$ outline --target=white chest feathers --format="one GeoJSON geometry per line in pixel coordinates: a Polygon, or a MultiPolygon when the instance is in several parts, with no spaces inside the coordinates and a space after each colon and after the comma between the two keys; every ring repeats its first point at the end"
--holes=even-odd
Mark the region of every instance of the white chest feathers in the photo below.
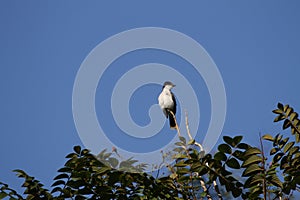
{"type": "Polygon", "coordinates": [[[159,94],[158,100],[159,104],[162,109],[168,108],[172,108],[174,105],[173,98],[172,100],[172,95],[169,89],[164,88],[160,95],[159,94]]]}

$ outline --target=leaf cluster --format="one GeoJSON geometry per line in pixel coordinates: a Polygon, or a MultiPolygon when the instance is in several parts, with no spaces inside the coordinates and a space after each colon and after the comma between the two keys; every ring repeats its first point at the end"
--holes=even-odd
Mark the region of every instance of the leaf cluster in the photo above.
{"type": "Polygon", "coordinates": [[[50,191],[43,186],[38,180],[21,170],[15,170],[18,176],[24,179],[24,198],[6,184],[0,182],[0,199],[8,198],[13,200],[18,199],[72,199],[76,200],[87,199],[176,199],[215,199],[215,195],[219,199],[223,199],[224,196],[230,194],[231,198],[256,199],[274,199],[289,198],[295,191],[300,191],[300,150],[299,146],[300,122],[298,115],[290,106],[278,103],[277,108],[272,112],[276,114],[275,122],[283,121],[282,130],[289,130],[293,138],[287,137],[283,134],[272,135],[266,134],[260,138],[260,147],[255,147],[242,141],[242,136],[231,137],[223,136],[223,143],[219,145],[215,154],[206,153],[198,142],[193,139],[188,141],[183,137],[179,136],[179,141],[175,143],[176,147],[172,151],[172,163],[163,163],[164,169],[159,169],[156,178],[150,173],[145,173],[146,165],[132,158],[123,159],[114,148],[110,153],[106,149],[94,156],[90,151],[75,145],[73,152],[65,156],[67,160],[63,167],[58,170],[58,174],[55,178],[50,191]],[[263,141],[271,142],[272,147],[268,153],[265,152],[263,141]],[[159,170],[165,171],[161,176],[159,170]],[[272,162],[267,162],[269,158],[272,162]]]}

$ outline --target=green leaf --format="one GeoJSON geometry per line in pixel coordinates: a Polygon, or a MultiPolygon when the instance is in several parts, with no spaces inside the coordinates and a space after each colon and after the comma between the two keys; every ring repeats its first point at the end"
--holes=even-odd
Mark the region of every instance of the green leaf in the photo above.
{"type": "Polygon", "coordinates": [[[84,149],[81,151],[81,155],[85,156],[86,155],[91,151],[87,149],[84,149]]]}
{"type": "Polygon", "coordinates": [[[279,143],[281,140],[283,136],[284,135],[278,134],[277,134],[274,139],[274,144],[272,145],[276,144],[280,144],[279,143]]]}
{"type": "Polygon", "coordinates": [[[23,170],[17,169],[12,171],[15,172],[16,172],[18,177],[27,177],[28,176],[23,170]]]}
{"type": "Polygon", "coordinates": [[[245,188],[249,188],[255,186],[257,186],[258,183],[262,183],[263,182],[263,178],[261,174],[256,174],[256,175],[249,177],[245,182],[244,186],[245,188]]]}
{"type": "Polygon", "coordinates": [[[284,145],[288,142],[289,138],[288,137],[284,139],[279,142],[279,148],[283,148],[284,145]]]}
{"type": "Polygon", "coordinates": [[[60,192],[63,190],[59,187],[55,187],[51,192],[51,193],[60,192]]]}
{"type": "Polygon", "coordinates": [[[273,159],[273,163],[277,163],[282,157],[284,154],[285,153],[280,152],[276,154],[273,159]]]}
{"type": "Polygon", "coordinates": [[[283,110],[278,109],[271,111],[276,114],[283,114],[284,113],[283,110]]]}
{"type": "Polygon", "coordinates": [[[184,161],[182,161],[177,163],[176,162],[175,167],[186,167],[187,165],[188,164],[184,163],[184,161]]]}
{"type": "Polygon", "coordinates": [[[277,107],[281,110],[283,111],[284,109],[284,107],[282,103],[278,102],[277,107]]]}
{"type": "Polygon", "coordinates": [[[4,192],[1,192],[0,195],[0,199],[3,199],[9,195],[4,192]]]}
{"type": "Polygon", "coordinates": [[[244,156],[247,157],[251,155],[260,154],[261,154],[261,150],[255,147],[252,147],[247,150],[245,152],[244,156]]]}
{"type": "Polygon", "coordinates": [[[191,171],[196,171],[202,166],[203,166],[201,162],[196,162],[192,161],[194,162],[190,163],[191,167],[191,171]]]}
{"type": "Polygon", "coordinates": [[[58,172],[71,172],[72,170],[68,167],[64,167],[60,169],[59,168],[58,172]]]}
{"type": "Polygon", "coordinates": [[[231,154],[232,150],[230,146],[226,144],[222,144],[218,146],[218,150],[223,153],[231,154]]]}
{"type": "Polygon", "coordinates": [[[65,181],[61,180],[59,180],[55,182],[50,186],[52,187],[60,185],[65,185],[65,181]]]}
{"type": "Polygon", "coordinates": [[[231,190],[233,197],[235,198],[239,197],[242,193],[242,189],[238,188],[238,189],[231,190]]]}
{"type": "Polygon", "coordinates": [[[180,136],[179,138],[182,143],[185,144],[186,144],[186,139],[184,137],[180,136]]]}
{"type": "Polygon", "coordinates": [[[288,103],[287,105],[284,105],[284,107],[283,111],[286,112],[287,112],[287,111],[289,107],[288,103]]]}
{"type": "Polygon", "coordinates": [[[235,136],[233,139],[233,141],[235,145],[233,146],[237,146],[241,141],[243,137],[244,136],[235,136]]]}
{"type": "Polygon", "coordinates": [[[76,153],[79,154],[80,154],[81,150],[81,147],[79,146],[74,146],[74,148],[73,148],[76,153]]]}
{"type": "Polygon", "coordinates": [[[223,140],[228,144],[231,146],[233,146],[233,139],[231,137],[227,136],[223,136],[223,140]]]}
{"type": "Polygon", "coordinates": [[[292,121],[297,118],[298,118],[298,113],[294,112],[290,115],[290,120],[292,121]]]}
{"type": "MultiPolygon", "coordinates": [[[[207,196],[207,192],[201,192],[200,195],[201,199],[205,198],[207,196]]],[[[177,200],[177,197],[176,199],[177,200]]],[[[179,200],[179,197],[178,199],[179,200]]],[[[181,197],[180,199],[181,200],[181,197]]]]}
{"type": "Polygon", "coordinates": [[[296,132],[296,129],[293,127],[291,127],[291,132],[293,136],[296,132]]]}
{"type": "Polygon", "coordinates": [[[26,198],[26,200],[31,200],[35,198],[35,196],[31,194],[29,194],[26,198]]]}
{"type": "Polygon", "coordinates": [[[296,133],[295,138],[296,142],[299,143],[300,141],[300,134],[296,133]]]}
{"type": "Polygon", "coordinates": [[[283,156],[280,163],[280,169],[283,170],[281,169],[285,169],[289,167],[290,167],[289,161],[290,163],[290,157],[288,156],[283,156]]]}
{"type": "Polygon", "coordinates": [[[181,168],[177,170],[177,174],[188,174],[190,171],[186,168],[181,168]]]}
{"type": "Polygon", "coordinates": [[[108,160],[112,167],[115,168],[116,168],[119,163],[118,159],[112,157],[111,156],[108,160]]]}
{"type": "Polygon", "coordinates": [[[274,120],[274,122],[277,122],[282,120],[285,119],[285,116],[281,114],[277,116],[274,120]]]}
{"type": "Polygon", "coordinates": [[[283,187],[282,183],[276,175],[274,175],[272,176],[267,180],[275,186],[282,188],[283,187]]]}
{"type": "Polygon", "coordinates": [[[190,180],[190,176],[182,176],[178,178],[178,182],[184,182],[184,183],[190,180]]]}
{"type": "Polygon", "coordinates": [[[270,134],[266,134],[261,137],[265,140],[274,141],[274,139],[270,134]]]}
{"type": "MultiPolygon", "coordinates": [[[[178,153],[180,153],[184,151],[184,148],[180,147],[177,147],[172,150],[178,153]]],[[[165,154],[165,156],[166,156],[166,155],[165,154]]]]}
{"type": "Polygon", "coordinates": [[[197,171],[200,177],[201,176],[207,174],[208,170],[209,169],[205,166],[200,166],[202,167],[199,167],[197,171]]]}
{"type": "MultiPolygon", "coordinates": [[[[224,177],[232,174],[232,172],[226,170],[224,166],[220,169],[220,170],[221,173],[224,177]]],[[[230,181],[228,178],[227,181],[230,181]]],[[[221,180],[221,179],[220,178],[220,180],[221,180]]]]}
{"type": "Polygon", "coordinates": [[[291,125],[291,123],[289,119],[286,119],[283,124],[283,128],[282,126],[283,130],[284,130],[290,127],[291,125]]]}
{"type": "Polygon", "coordinates": [[[182,142],[176,142],[175,145],[181,147],[185,147],[185,144],[182,142]]]}
{"type": "Polygon", "coordinates": [[[243,152],[239,150],[235,150],[233,154],[232,155],[238,159],[242,161],[246,160],[245,159],[244,154],[243,152]]]}
{"type": "Polygon", "coordinates": [[[292,176],[288,176],[290,175],[284,177],[284,181],[287,181],[288,182],[292,180],[292,176]]]}
{"type": "Polygon", "coordinates": [[[293,113],[293,108],[289,107],[288,107],[285,112],[286,112],[286,115],[289,116],[290,116],[291,113],[293,113]]]}
{"type": "Polygon", "coordinates": [[[238,161],[234,158],[230,158],[226,163],[228,167],[235,169],[240,169],[240,165],[238,161]]]}
{"type": "Polygon", "coordinates": [[[217,160],[221,161],[222,159],[222,161],[226,161],[227,159],[226,155],[222,152],[218,151],[220,152],[218,152],[214,155],[214,159],[217,160]]]}
{"type": "Polygon", "coordinates": [[[299,151],[299,146],[293,146],[290,150],[288,154],[288,155],[292,155],[298,151],[299,151]]]}
{"type": "Polygon", "coordinates": [[[70,176],[64,173],[62,174],[60,174],[55,177],[54,180],[62,179],[66,178],[70,178],[68,177],[70,176]]]}
{"type": "Polygon", "coordinates": [[[259,173],[263,171],[260,166],[256,164],[251,164],[253,165],[248,166],[244,171],[242,175],[242,176],[246,177],[244,176],[248,176],[252,174],[259,173]]]}
{"type": "Polygon", "coordinates": [[[72,187],[70,188],[78,189],[86,184],[85,183],[85,182],[81,180],[75,180],[77,181],[69,180],[71,181],[67,182],[67,186],[72,187]]]}
{"type": "Polygon", "coordinates": [[[172,157],[175,159],[183,159],[188,158],[188,156],[184,154],[177,154],[172,157]]]}
{"type": "Polygon", "coordinates": [[[242,165],[242,167],[246,167],[252,164],[258,163],[262,162],[262,158],[261,157],[256,155],[253,155],[251,156],[244,161],[242,165]]]}
{"type": "Polygon", "coordinates": [[[278,122],[285,119],[285,116],[283,115],[277,115],[279,116],[275,117],[274,122],[278,122]]]}
{"type": "Polygon", "coordinates": [[[280,149],[276,147],[277,148],[272,148],[270,152],[270,155],[273,155],[277,153],[280,149]]]}
{"type": "Polygon", "coordinates": [[[69,154],[64,158],[70,158],[77,157],[77,154],[75,153],[71,153],[69,154]]]}
{"type": "MultiPolygon", "coordinates": [[[[299,126],[300,126],[300,120],[298,118],[293,120],[294,126],[297,126],[295,127],[299,126]]],[[[297,128],[299,129],[300,127],[297,128]]]]}
{"type": "Polygon", "coordinates": [[[249,148],[249,145],[245,143],[240,143],[236,146],[240,149],[248,150],[247,149],[249,148]]]}

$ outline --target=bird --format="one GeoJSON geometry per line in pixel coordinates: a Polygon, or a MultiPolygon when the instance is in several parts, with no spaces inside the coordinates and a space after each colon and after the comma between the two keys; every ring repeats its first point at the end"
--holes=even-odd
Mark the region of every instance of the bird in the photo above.
{"type": "Polygon", "coordinates": [[[172,88],[176,86],[171,82],[169,81],[166,81],[163,86],[162,88],[162,92],[160,94],[158,98],[159,105],[163,112],[167,119],[168,117],[171,130],[172,129],[176,129],[176,122],[174,116],[175,118],[176,110],[176,100],[174,95],[171,91],[172,88]]]}

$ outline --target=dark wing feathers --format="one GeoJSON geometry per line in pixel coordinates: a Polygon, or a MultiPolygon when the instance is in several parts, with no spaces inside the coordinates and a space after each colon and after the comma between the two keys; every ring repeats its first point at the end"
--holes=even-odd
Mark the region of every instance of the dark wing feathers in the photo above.
{"type": "Polygon", "coordinates": [[[172,111],[173,111],[174,115],[176,114],[176,109],[177,105],[176,102],[175,95],[171,92],[173,103],[174,103],[172,111]]]}

